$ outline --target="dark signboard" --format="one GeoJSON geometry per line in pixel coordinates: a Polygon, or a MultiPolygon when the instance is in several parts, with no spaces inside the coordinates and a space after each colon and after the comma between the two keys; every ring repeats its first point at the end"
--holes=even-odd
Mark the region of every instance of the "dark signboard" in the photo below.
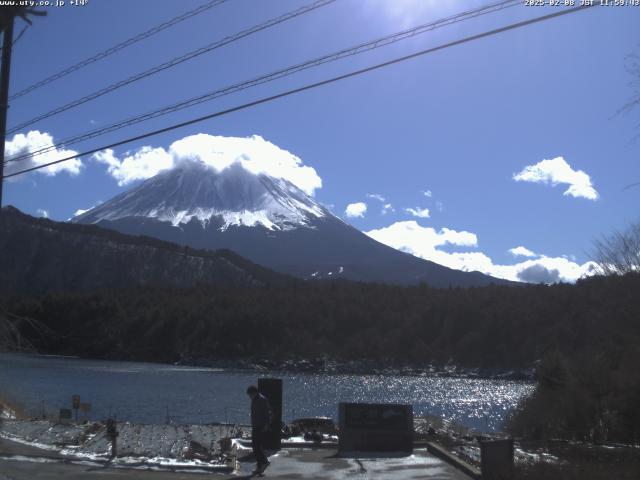
{"type": "Polygon", "coordinates": [[[72,395],[72,405],[73,409],[78,409],[80,405],[80,395],[79,395],[75,394],[77,395],[72,395]]]}
{"type": "Polygon", "coordinates": [[[65,408],[61,408],[59,412],[59,418],[62,420],[70,420],[72,416],[72,413],[70,409],[65,408]]]}
{"type": "Polygon", "coordinates": [[[411,405],[389,404],[341,403],[339,407],[339,448],[340,452],[366,451],[411,452],[413,448],[413,413],[411,405]]]}

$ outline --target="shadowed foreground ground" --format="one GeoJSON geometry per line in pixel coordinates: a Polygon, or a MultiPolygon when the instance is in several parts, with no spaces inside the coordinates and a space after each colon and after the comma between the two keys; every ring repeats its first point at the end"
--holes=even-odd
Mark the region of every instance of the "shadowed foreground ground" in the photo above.
{"type": "MultiPolygon", "coordinates": [[[[325,449],[312,450],[284,449],[275,456],[271,457],[272,464],[264,478],[299,479],[305,478],[324,479],[339,479],[354,477],[359,479],[392,478],[399,480],[425,478],[441,480],[467,480],[467,476],[421,449],[415,451],[414,455],[408,456],[380,458],[380,457],[339,458],[335,456],[335,450],[325,449]]],[[[109,468],[88,462],[78,464],[66,462],[58,454],[4,440],[0,444],[0,480],[14,480],[49,479],[90,480],[104,478],[114,479],[159,480],[195,479],[213,476],[222,479],[247,478],[255,465],[249,459],[240,463],[239,471],[233,474],[205,472],[176,472],[109,468]]]]}

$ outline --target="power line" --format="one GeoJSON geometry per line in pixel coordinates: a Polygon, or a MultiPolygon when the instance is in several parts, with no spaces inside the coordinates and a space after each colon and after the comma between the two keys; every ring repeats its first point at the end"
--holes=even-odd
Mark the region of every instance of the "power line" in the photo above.
{"type": "Polygon", "coordinates": [[[212,0],[208,2],[169,20],[98,53],[27,87],[10,96],[10,100],[14,100],[48,84],[60,79],[78,70],[107,57],[119,51],[154,35],[183,21],[193,17],[219,5],[226,2],[228,0],[212,0]]]}
{"type": "MultiPolygon", "coordinates": [[[[488,5],[477,9],[464,12],[383,37],[345,49],[267,74],[257,78],[229,86],[150,112],[134,117],[82,134],[63,140],[59,144],[70,145],[108,133],[154,118],[175,112],[208,101],[288,76],[310,68],[375,49],[448,25],[520,4],[520,0],[507,0],[488,5]]],[[[55,144],[38,150],[12,157],[6,161],[15,161],[46,153],[55,149],[55,144]]]]}
{"type": "Polygon", "coordinates": [[[531,19],[519,22],[471,36],[390,60],[344,74],[293,89],[227,109],[152,131],[93,149],[68,157],[18,171],[4,177],[8,178],[71,160],[136,141],[151,137],[187,126],[270,102],[282,98],[363,74],[412,59],[449,48],[516,29],[580,11],[596,6],[594,3],[574,7],[531,19]]]}
{"type": "Polygon", "coordinates": [[[312,3],[274,18],[262,23],[192,51],[156,66],[150,69],[122,80],[76,100],[26,121],[9,129],[7,133],[14,133],[39,121],[46,119],[95,99],[130,84],[175,66],[221,47],[253,34],[302,15],[324,6],[335,2],[337,0],[317,0],[312,3]]]}
{"type": "MultiPolygon", "coordinates": [[[[253,87],[289,76],[307,69],[383,47],[414,36],[442,27],[521,4],[521,0],[503,0],[480,8],[459,13],[436,21],[421,25],[347,48],[249,80],[231,85],[199,96],[193,97],[183,101],[97,129],[65,139],[58,143],[66,146],[107,134],[138,123],[165,115],[253,87]]],[[[47,153],[56,149],[57,145],[51,145],[46,147],[9,158],[6,162],[16,161],[47,153]]]]}

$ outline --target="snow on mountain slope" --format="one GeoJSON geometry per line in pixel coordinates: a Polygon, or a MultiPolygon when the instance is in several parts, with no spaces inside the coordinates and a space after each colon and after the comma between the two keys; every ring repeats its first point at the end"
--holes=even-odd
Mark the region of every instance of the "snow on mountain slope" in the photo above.
{"type": "Polygon", "coordinates": [[[152,218],[179,227],[195,219],[205,228],[213,222],[221,232],[232,226],[262,226],[269,230],[283,231],[301,227],[309,227],[311,220],[330,215],[327,210],[287,180],[274,178],[266,175],[250,173],[237,163],[219,172],[204,164],[193,162],[185,162],[176,168],[162,172],[129,191],[76,217],[72,221],[80,223],[97,223],[101,221],[114,221],[130,217],[152,218]]]}

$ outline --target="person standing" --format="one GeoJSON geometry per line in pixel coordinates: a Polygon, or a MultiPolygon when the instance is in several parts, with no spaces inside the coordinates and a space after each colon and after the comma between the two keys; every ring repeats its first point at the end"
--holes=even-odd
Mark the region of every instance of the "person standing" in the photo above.
{"type": "Polygon", "coordinates": [[[256,386],[252,385],[247,388],[247,393],[251,400],[251,416],[252,438],[252,446],[253,452],[256,458],[257,466],[253,473],[256,474],[261,474],[270,464],[264,451],[264,437],[269,428],[271,421],[271,410],[268,400],[264,395],[260,394],[256,386]]]}

